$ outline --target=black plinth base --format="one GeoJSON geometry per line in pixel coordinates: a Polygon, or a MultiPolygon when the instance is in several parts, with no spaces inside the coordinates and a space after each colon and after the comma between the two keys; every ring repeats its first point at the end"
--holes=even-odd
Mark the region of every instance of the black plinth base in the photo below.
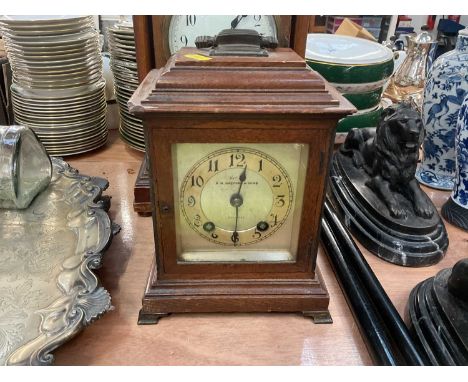
{"type": "Polygon", "coordinates": [[[450,223],[458,227],[468,231],[468,209],[462,207],[453,201],[450,197],[447,202],[443,206],[441,210],[442,216],[450,223]]]}
{"type": "Polygon", "coordinates": [[[453,269],[444,269],[435,276],[420,283],[411,292],[408,304],[407,317],[410,329],[416,341],[418,341],[432,365],[468,365],[468,304],[450,293],[446,283],[453,269]]]}
{"type": "Polygon", "coordinates": [[[448,238],[445,227],[436,209],[433,205],[433,217],[426,219],[415,215],[409,201],[399,194],[395,194],[400,205],[406,208],[409,212],[405,218],[398,219],[391,216],[386,205],[379,198],[365,183],[370,179],[365,170],[356,168],[352,162],[352,158],[337,152],[333,158],[331,171],[330,190],[330,198],[337,212],[344,223],[358,240],[370,251],[384,260],[403,266],[419,267],[433,265],[442,259],[448,246],[448,238]]]}

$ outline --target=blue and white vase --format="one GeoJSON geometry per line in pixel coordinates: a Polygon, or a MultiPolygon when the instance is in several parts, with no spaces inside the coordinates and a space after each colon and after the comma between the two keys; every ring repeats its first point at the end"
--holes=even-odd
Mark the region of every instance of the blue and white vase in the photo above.
{"type": "Polygon", "coordinates": [[[434,188],[445,190],[452,190],[454,186],[455,168],[455,139],[458,113],[466,94],[468,94],[468,28],[460,31],[457,40],[455,49],[440,56],[434,63],[426,81],[422,113],[425,130],[425,136],[423,144],[423,154],[422,161],[416,173],[416,177],[421,183],[434,188]]]}
{"type": "Polygon", "coordinates": [[[463,229],[468,230],[468,94],[460,109],[458,118],[455,142],[456,146],[456,174],[454,182],[454,187],[451,196],[442,208],[442,214],[447,221],[463,229]]]}

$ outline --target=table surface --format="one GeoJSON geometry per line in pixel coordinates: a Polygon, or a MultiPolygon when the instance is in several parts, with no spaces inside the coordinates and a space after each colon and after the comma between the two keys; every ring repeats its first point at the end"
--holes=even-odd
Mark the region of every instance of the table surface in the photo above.
{"type": "MultiPolygon", "coordinates": [[[[372,361],[326,256],[320,247],[318,255],[318,266],[324,278],[330,297],[329,309],[334,323],[318,325],[298,314],[174,314],[161,320],[157,325],[137,326],[138,314],[154,251],[151,217],[142,217],[133,211],[133,187],[144,154],[127,147],[120,139],[116,131],[112,131],[106,147],[91,153],[64,159],[83,174],[109,179],[110,187],[105,193],[112,196],[110,215],[112,220],[121,225],[121,231],[113,240],[112,244],[105,254],[102,268],[96,272],[104,287],[110,292],[114,309],[92,324],[74,338],[54,352],[56,365],[371,365],[372,361]]],[[[388,263],[360,248],[399,312],[403,316],[410,291],[417,283],[435,275],[439,270],[453,266],[458,260],[468,255],[468,234],[446,222],[450,243],[445,258],[436,265],[424,268],[406,268],[388,263]]],[[[446,201],[451,193],[424,188],[438,208],[446,201]]]]}

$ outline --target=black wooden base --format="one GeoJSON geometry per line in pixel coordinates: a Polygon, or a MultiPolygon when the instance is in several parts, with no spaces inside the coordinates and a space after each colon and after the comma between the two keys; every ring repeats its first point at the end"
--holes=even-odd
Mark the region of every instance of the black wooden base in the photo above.
{"type": "Polygon", "coordinates": [[[374,363],[378,365],[416,365],[421,366],[427,364],[419,349],[415,344],[403,320],[351,236],[340,220],[327,198],[324,205],[321,236],[323,246],[358,325],[360,331],[374,363]]]}
{"type": "Polygon", "coordinates": [[[450,223],[458,227],[468,231],[468,208],[464,208],[459,205],[453,201],[451,196],[443,206],[441,210],[442,216],[450,223]]]}
{"type": "Polygon", "coordinates": [[[449,293],[447,282],[452,269],[444,269],[435,276],[420,283],[411,292],[408,304],[407,317],[410,329],[432,365],[468,365],[468,304],[462,300],[449,293]]]}
{"type": "Polygon", "coordinates": [[[337,212],[342,220],[356,238],[370,251],[382,259],[399,265],[417,267],[428,266],[436,263],[442,259],[448,246],[448,238],[445,227],[433,204],[433,217],[426,219],[415,215],[409,202],[401,195],[396,195],[401,206],[405,207],[409,212],[408,217],[398,219],[391,216],[386,205],[365,184],[370,179],[363,169],[358,169],[352,164],[352,159],[337,152],[333,158],[331,171],[330,192],[330,198],[337,212]]]}

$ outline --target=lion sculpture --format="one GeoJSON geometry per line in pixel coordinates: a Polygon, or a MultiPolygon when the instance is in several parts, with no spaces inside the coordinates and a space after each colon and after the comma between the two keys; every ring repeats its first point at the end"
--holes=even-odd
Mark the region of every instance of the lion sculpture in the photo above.
{"type": "Polygon", "coordinates": [[[423,125],[419,113],[407,103],[403,103],[384,110],[378,125],[376,129],[351,129],[341,149],[344,155],[352,156],[354,166],[364,169],[370,178],[365,184],[383,201],[394,218],[405,218],[409,211],[398,202],[395,193],[399,193],[411,202],[415,215],[427,219],[432,217],[434,210],[431,202],[426,194],[421,189],[415,177],[420,145],[423,137],[423,125]]]}

